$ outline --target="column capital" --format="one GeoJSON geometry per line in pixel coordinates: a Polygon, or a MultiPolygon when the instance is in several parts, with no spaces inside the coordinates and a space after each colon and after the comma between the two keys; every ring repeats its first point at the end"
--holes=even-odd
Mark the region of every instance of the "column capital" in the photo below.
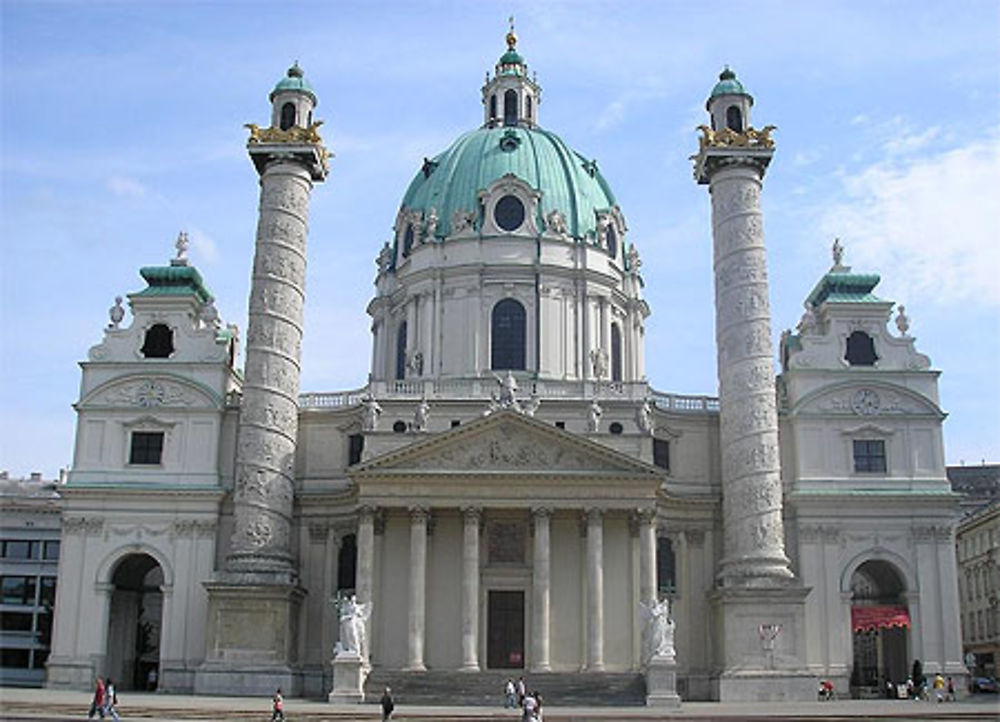
{"type": "Polygon", "coordinates": [[[636,509],[635,516],[641,525],[648,525],[653,523],[657,516],[657,511],[655,507],[644,507],[636,509]]]}
{"type": "Polygon", "coordinates": [[[423,506],[416,505],[408,507],[408,510],[410,515],[411,523],[426,523],[430,517],[430,508],[423,506]]]}
{"type": "Polygon", "coordinates": [[[534,519],[550,519],[554,513],[554,509],[546,506],[537,506],[531,508],[531,514],[534,519]]]}
{"type": "Polygon", "coordinates": [[[584,517],[589,524],[601,522],[605,511],[602,507],[587,507],[583,512],[584,517]]]}
{"type": "Polygon", "coordinates": [[[365,504],[358,507],[358,514],[359,520],[366,521],[372,520],[378,511],[378,508],[372,505],[365,504]]]}
{"type": "Polygon", "coordinates": [[[466,523],[474,523],[479,524],[482,518],[483,508],[479,506],[464,506],[460,508],[462,516],[466,523]]]}

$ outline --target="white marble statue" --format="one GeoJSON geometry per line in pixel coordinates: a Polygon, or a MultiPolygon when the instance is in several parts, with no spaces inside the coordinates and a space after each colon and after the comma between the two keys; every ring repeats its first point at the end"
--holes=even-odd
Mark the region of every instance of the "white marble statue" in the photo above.
{"type": "Polygon", "coordinates": [[[431,243],[436,235],[439,218],[435,207],[431,207],[429,211],[426,226],[426,240],[431,243]]]}
{"type": "Polygon", "coordinates": [[[534,417],[540,405],[540,399],[536,393],[532,393],[529,399],[522,404],[524,416],[534,417]]]}
{"type": "Polygon", "coordinates": [[[175,244],[177,251],[175,261],[180,265],[187,265],[187,254],[189,247],[189,239],[187,233],[183,231],[181,231],[175,244]]]}
{"type": "Polygon", "coordinates": [[[839,238],[835,238],[831,250],[835,269],[839,269],[843,268],[842,263],[844,251],[844,247],[840,242],[839,238]]]}
{"type": "Polygon", "coordinates": [[[603,378],[607,375],[608,365],[608,355],[605,349],[601,348],[596,348],[591,350],[589,355],[591,360],[594,377],[599,380],[603,378]]]}
{"type": "Polygon", "coordinates": [[[202,322],[211,327],[218,327],[219,323],[219,314],[214,302],[214,298],[209,298],[209,300],[203,304],[199,312],[202,322]]]}
{"type": "Polygon", "coordinates": [[[362,424],[363,431],[373,431],[377,430],[378,420],[383,410],[373,395],[367,393],[362,400],[363,413],[362,424]]]}
{"type": "Polygon", "coordinates": [[[644,399],[642,403],[638,408],[636,412],[636,423],[640,431],[644,434],[652,435],[654,429],[652,419],[652,412],[650,403],[648,399],[644,399]]]}
{"type": "Polygon", "coordinates": [[[646,661],[655,658],[664,658],[671,659],[675,657],[674,639],[675,623],[671,615],[669,600],[664,599],[647,604],[640,602],[640,610],[644,622],[643,629],[643,641],[646,661]]]}
{"type": "Polygon", "coordinates": [[[600,419],[603,412],[597,400],[593,399],[588,409],[588,428],[590,432],[594,433],[598,431],[600,427],[600,419]]]}
{"type": "Polygon", "coordinates": [[[385,242],[378,255],[375,262],[380,273],[383,273],[389,270],[391,264],[392,254],[392,250],[389,243],[385,242]]]}
{"type": "Polygon", "coordinates": [[[368,650],[366,629],[371,610],[371,604],[358,603],[356,595],[352,595],[339,601],[340,638],[336,644],[334,650],[335,656],[345,653],[351,653],[358,654],[363,660],[367,659],[368,650]]]}
{"type": "Polygon", "coordinates": [[[565,218],[561,212],[557,210],[552,210],[546,217],[546,223],[549,231],[561,236],[566,236],[568,231],[565,218]]]}
{"type": "Polygon", "coordinates": [[[422,432],[427,431],[427,427],[430,413],[430,407],[426,400],[422,398],[416,408],[414,415],[414,419],[411,427],[413,431],[422,432]]]}

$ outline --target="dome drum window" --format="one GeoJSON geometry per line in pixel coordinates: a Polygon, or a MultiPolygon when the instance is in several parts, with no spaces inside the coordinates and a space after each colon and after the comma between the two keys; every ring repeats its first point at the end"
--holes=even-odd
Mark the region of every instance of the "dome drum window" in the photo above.
{"type": "Polygon", "coordinates": [[[480,194],[483,211],[482,218],[482,235],[503,235],[516,234],[520,236],[535,236],[539,233],[535,219],[538,211],[539,193],[531,189],[515,176],[509,173],[494,183],[492,187],[480,194]]]}

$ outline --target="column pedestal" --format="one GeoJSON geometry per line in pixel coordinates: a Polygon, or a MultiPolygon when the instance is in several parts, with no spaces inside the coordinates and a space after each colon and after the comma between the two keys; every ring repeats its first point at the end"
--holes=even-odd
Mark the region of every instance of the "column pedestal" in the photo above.
{"type": "Polygon", "coordinates": [[[805,599],[810,590],[802,587],[789,587],[782,589],[726,588],[716,591],[711,598],[724,654],[723,671],[713,681],[713,698],[721,702],[740,701],[811,701],[816,699],[816,677],[808,671],[804,654],[805,642],[805,599]]]}
{"type": "Polygon", "coordinates": [[[358,652],[340,652],[331,662],[333,673],[333,689],[328,696],[328,702],[338,704],[360,704],[365,700],[363,688],[367,676],[364,662],[358,652]]]}
{"type": "Polygon", "coordinates": [[[213,694],[269,696],[279,686],[287,696],[299,696],[302,689],[301,673],[297,668],[297,631],[300,607],[305,594],[301,588],[294,586],[232,584],[223,582],[205,582],[209,597],[209,605],[206,659],[195,673],[194,694],[213,694]]]}
{"type": "Polygon", "coordinates": [[[676,671],[677,667],[676,660],[672,658],[654,656],[649,662],[646,672],[646,687],[647,691],[646,702],[647,706],[669,708],[679,708],[681,704],[681,699],[676,691],[676,671]]]}

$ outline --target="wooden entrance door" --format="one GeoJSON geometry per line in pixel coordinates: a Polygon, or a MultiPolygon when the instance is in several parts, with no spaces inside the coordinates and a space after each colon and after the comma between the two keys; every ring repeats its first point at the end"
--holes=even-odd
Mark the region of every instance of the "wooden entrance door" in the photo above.
{"type": "Polygon", "coordinates": [[[492,590],[488,592],[488,615],[487,666],[493,669],[524,669],[524,591],[492,590]]]}

